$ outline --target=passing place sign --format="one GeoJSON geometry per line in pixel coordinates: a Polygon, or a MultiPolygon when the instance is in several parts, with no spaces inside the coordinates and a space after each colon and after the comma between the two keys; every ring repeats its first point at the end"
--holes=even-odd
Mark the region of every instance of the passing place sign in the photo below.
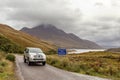
{"type": "Polygon", "coordinates": [[[66,55],[67,54],[66,49],[63,49],[59,48],[58,51],[58,55],[66,55]]]}

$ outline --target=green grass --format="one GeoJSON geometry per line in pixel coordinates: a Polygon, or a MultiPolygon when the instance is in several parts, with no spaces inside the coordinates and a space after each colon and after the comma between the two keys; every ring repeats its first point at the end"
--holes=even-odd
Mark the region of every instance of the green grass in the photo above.
{"type": "Polygon", "coordinates": [[[5,59],[6,55],[4,52],[0,52],[0,80],[18,80],[15,74],[15,64],[14,63],[9,61],[5,59]]]}
{"type": "Polygon", "coordinates": [[[79,73],[95,76],[97,76],[105,78],[110,78],[114,80],[120,80],[120,55],[119,53],[103,52],[88,52],[90,53],[77,54],[73,54],[64,56],[52,55],[48,55],[47,58],[47,63],[56,67],[66,70],[79,73]]]}
{"type": "Polygon", "coordinates": [[[11,53],[23,53],[23,49],[24,50],[21,46],[16,43],[12,41],[6,37],[2,35],[0,35],[0,50],[4,51],[8,53],[8,52],[11,53]]]}

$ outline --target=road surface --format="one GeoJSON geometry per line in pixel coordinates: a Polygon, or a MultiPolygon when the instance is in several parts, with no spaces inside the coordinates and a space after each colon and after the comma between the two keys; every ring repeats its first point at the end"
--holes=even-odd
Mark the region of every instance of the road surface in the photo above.
{"type": "Polygon", "coordinates": [[[66,71],[53,67],[49,65],[43,66],[39,64],[40,65],[35,65],[29,66],[23,62],[23,57],[19,55],[16,55],[16,61],[17,69],[17,73],[19,76],[20,80],[108,80],[106,79],[100,78],[92,76],[84,75],[76,73],[66,71]]]}

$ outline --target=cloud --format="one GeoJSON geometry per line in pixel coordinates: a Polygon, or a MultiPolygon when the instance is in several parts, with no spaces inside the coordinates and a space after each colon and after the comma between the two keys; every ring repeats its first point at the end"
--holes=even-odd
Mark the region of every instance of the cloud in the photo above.
{"type": "Polygon", "coordinates": [[[100,18],[100,16],[96,18],[95,21],[87,22],[81,24],[81,26],[85,27],[82,32],[83,35],[81,36],[85,36],[84,38],[92,40],[97,42],[98,43],[102,44],[100,45],[109,46],[107,45],[112,46],[117,46],[117,48],[120,44],[120,35],[119,37],[120,33],[120,26],[119,28],[120,24],[117,20],[120,18],[116,19],[118,18],[108,17],[103,17],[101,16],[100,18]]]}
{"type": "MultiPolygon", "coordinates": [[[[2,23],[6,23],[9,25],[10,25],[16,29],[20,29],[23,27],[31,27],[44,23],[52,24],[65,31],[69,33],[74,33],[80,37],[84,39],[86,39],[94,41],[102,45],[110,45],[110,46],[114,45],[119,46],[120,44],[120,36],[119,38],[120,30],[120,15],[119,6],[113,6],[113,3],[108,0],[102,0],[99,2],[96,0],[77,0],[79,1],[73,0],[30,0],[22,0],[24,1],[16,0],[3,0],[5,1],[0,0],[0,18],[1,16],[0,22],[2,23]]],[[[120,5],[120,3],[115,2],[114,5],[120,5]]]]}
{"type": "Polygon", "coordinates": [[[7,18],[7,20],[12,21],[18,23],[23,24],[27,26],[28,24],[32,26],[32,25],[36,25],[42,23],[50,23],[56,25],[63,26],[64,24],[64,28],[66,26],[69,26],[69,23],[74,23],[76,19],[80,17],[80,13],[77,9],[73,9],[69,8],[69,3],[66,2],[66,0],[56,0],[58,1],[54,0],[39,0],[31,1],[33,0],[29,1],[31,0],[20,1],[12,0],[14,1],[9,1],[7,6],[13,10],[15,11],[11,12],[7,18]]]}
{"type": "Polygon", "coordinates": [[[103,6],[103,3],[99,2],[97,2],[96,1],[95,6],[103,6]]]}

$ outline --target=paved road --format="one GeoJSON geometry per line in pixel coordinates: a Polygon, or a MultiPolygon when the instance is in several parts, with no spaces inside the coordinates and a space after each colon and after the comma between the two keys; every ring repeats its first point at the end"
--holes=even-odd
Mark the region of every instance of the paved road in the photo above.
{"type": "Polygon", "coordinates": [[[50,65],[42,66],[39,64],[40,65],[35,65],[29,66],[23,62],[23,57],[18,55],[16,55],[16,61],[17,69],[17,73],[21,79],[19,80],[106,80],[108,79],[104,79],[96,77],[85,75],[75,73],[62,70],[51,66],[50,65]]]}

